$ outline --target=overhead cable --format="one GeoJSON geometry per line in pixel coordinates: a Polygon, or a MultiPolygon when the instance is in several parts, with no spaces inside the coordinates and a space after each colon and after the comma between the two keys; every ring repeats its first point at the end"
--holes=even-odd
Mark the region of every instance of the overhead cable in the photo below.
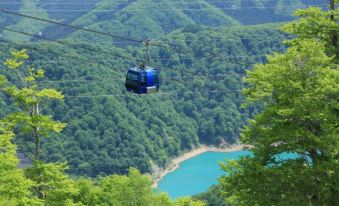
{"type": "MultiPolygon", "coordinates": [[[[276,37],[272,38],[266,37],[254,36],[250,37],[234,36],[235,37],[231,39],[219,38],[207,38],[203,40],[209,41],[214,41],[233,40],[252,40],[256,38],[260,38],[260,40],[268,40],[272,41],[276,39],[288,40],[294,37],[290,36],[287,36],[285,34],[282,38],[276,37]]],[[[155,43],[170,43],[189,42],[201,42],[202,40],[200,39],[189,39],[191,40],[185,39],[168,40],[162,39],[164,40],[158,39],[154,40],[152,40],[150,44],[151,45],[155,43]]],[[[121,41],[97,41],[91,44],[99,46],[104,45],[112,45],[112,43],[115,44],[125,44],[125,42],[121,41]]],[[[26,45],[35,45],[38,43],[32,42],[20,42],[15,44],[26,45]]],[[[221,28],[234,28],[238,27],[241,28],[244,26],[224,26],[221,28]]],[[[75,45],[79,43],[71,43],[75,45]]],[[[160,47],[162,46],[161,44],[160,47]]]]}
{"type": "MultiPolygon", "coordinates": [[[[46,5],[78,5],[76,4],[85,5],[136,5],[134,4],[140,5],[144,5],[144,3],[134,2],[117,2],[113,1],[97,2],[84,2],[78,1],[76,2],[41,2],[41,4],[46,5]]],[[[169,2],[172,4],[207,4],[205,3],[200,1],[192,1],[188,2],[178,1],[169,2]]],[[[211,1],[211,0],[206,3],[241,3],[243,1],[239,0],[231,0],[226,2],[221,0],[215,1],[211,1]]],[[[6,5],[8,4],[13,5],[17,4],[21,5],[23,3],[19,2],[0,2],[0,5],[6,5]]],[[[36,5],[38,3],[32,2],[25,2],[25,4],[32,4],[36,5]]],[[[267,0],[264,2],[276,2],[279,0],[267,0]]],[[[163,2],[154,2],[154,4],[160,4],[163,2]]]]}
{"type": "MultiPolygon", "coordinates": [[[[238,89],[236,90],[219,90],[201,91],[196,91],[178,92],[162,92],[154,93],[154,95],[158,96],[165,95],[190,94],[206,94],[219,93],[236,92],[241,92],[244,90],[240,90],[238,89]]],[[[126,95],[114,95],[108,94],[110,95],[88,95],[70,96],[65,96],[65,98],[94,98],[111,97],[125,97],[126,95]]],[[[143,95],[133,94],[136,96],[142,97],[146,95],[143,95]]],[[[129,94],[131,93],[127,93],[125,94],[129,94]]]]}
{"type": "MultiPolygon", "coordinates": [[[[76,79],[58,80],[45,80],[37,81],[37,83],[69,83],[76,82],[74,83],[81,82],[108,82],[119,81],[123,81],[127,80],[123,77],[121,78],[117,78],[104,80],[100,79],[76,79]]],[[[166,77],[165,79],[175,80],[173,79],[180,80],[184,80],[198,78],[205,79],[203,78],[209,79],[207,78],[217,79],[215,78],[234,77],[246,77],[243,75],[232,74],[218,75],[201,75],[189,74],[192,76],[186,77],[187,76],[173,77],[166,77]]]]}
{"type": "MultiPolygon", "coordinates": [[[[38,35],[16,30],[9,28],[3,28],[3,29],[11,32],[18,33],[24,35],[25,35],[42,39],[52,42],[53,42],[64,45],[69,46],[76,46],[76,45],[66,42],[58,40],[55,40],[38,35]]],[[[118,54],[108,53],[104,51],[101,51],[101,52],[114,56],[130,60],[135,60],[134,58],[121,55],[118,54]]],[[[79,57],[72,56],[68,56],[68,57],[75,58],[82,60],[90,61],[91,62],[96,63],[101,62],[97,60],[93,60],[79,57]]]]}
{"type": "MultiPolygon", "coordinates": [[[[155,96],[170,95],[193,94],[206,94],[204,95],[211,94],[225,93],[234,92],[241,92],[244,90],[240,89],[236,89],[238,90],[214,90],[200,91],[196,91],[178,92],[160,92],[152,94],[155,96]]],[[[64,99],[70,99],[75,98],[79,99],[86,98],[94,98],[113,97],[126,97],[127,95],[127,94],[135,96],[140,97],[144,97],[147,95],[142,95],[130,93],[126,93],[126,94],[121,94],[113,95],[115,94],[101,95],[80,95],[76,96],[66,95],[65,94],[64,99]]],[[[1,99],[5,100],[9,100],[11,98],[2,97],[4,98],[0,98],[1,99]]]]}
{"type": "MultiPolygon", "coordinates": [[[[218,57],[213,54],[203,55],[205,54],[201,55],[199,56],[201,57],[178,57],[177,59],[182,60],[194,60],[207,58],[221,60],[227,60],[239,58],[249,58],[266,57],[266,55],[267,54],[258,56],[259,55],[253,56],[246,55],[240,56],[236,56],[222,57],[218,57]]],[[[17,33],[43,39],[49,41],[69,46],[83,46],[85,45],[73,44],[58,40],[48,39],[50,38],[43,37],[39,35],[30,34],[25,32],[15,30],[8,28],[4,28],[4,30],[6,30],[17,33]]],[[[119,54],[112,53],[102,50],[99,52],[114,56],[130,60],[137,61],[135,58],[121,55],[119,54]]],[[[92,60],[86,59],[88,61],[96,63],[103,62],[113,62],[118,60],[112,60],[102,59],[92,60]]],[[[40,60],[36,61],[33,61],[37,63],[39,62],[43,63],[44,62],[48,63],[59,62],[68,62],[70,61],[56,60],[50,60],[42,61],[44,60],[40,60]]],[[[176,58],[152,58],[152,60],[161,61],[175,60],[176,58]]],[[[170,50],[175,52],[177,53],[172,47],[170,50]]],[[[85,58],[79,58],[81,57],[77,58],[80,60],[84,60],[85,58]]]]}
{"type": "MultiPolygon", "coordinates": [[[[266,9],[287,8],[297,8],[301,9],[311,7],[320,7],[329,6],[326,4],[319,5],[313,4],[315,5],[308,4],[310,5],[294,6],[284,6],[266,7],[262,6],[250,7],[217,7],[197,8],[179,8],[157,9],[157,11],[198,11],[217,10],[239,10],[260,9],[266,9]]],[[[120,10],[116,9],[91,9],[93,10],[88,9],[68,10],[60,10],[62,9],[56,10],[32,10],[26,9],[28,10],[20,10],[23,12],[74,12],[123,12],[132,12],[143,11],[146,9],[124,9],[120,10]]],[[[18,10],[5,10],[11,12],[16,11],[18,10]]]]}
{"type": "Polygon", "coordinates": [[[19,16],[36,20],[50,23],[60,25],[62,26],[71,28],[81,30],[98,34],[111,37],[122,39],[133,42],[142,43],[146,40],[132,39],[134,38],[125,37],[113,34],[107,33],[104,32],[91,29],[89,29],[78,26],[67,24],[60,22],[50,20],[42,18],[36,17],[29,15],[24,14],[15,12],[8,10],[0,10],[0,12],[10,14],[12,15],[19,16]]]}

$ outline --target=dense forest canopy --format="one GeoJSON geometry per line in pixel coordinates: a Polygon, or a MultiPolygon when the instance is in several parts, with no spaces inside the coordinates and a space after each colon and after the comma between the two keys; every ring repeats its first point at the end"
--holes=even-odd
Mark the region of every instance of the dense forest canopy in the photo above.
{"type": "Polygon", "coordinates": [[[46,163],[41,160],[41,141],[49,137],[49,135],[59,133],[65,128],[66,124],[55,120],[50,116],[41,113],[40,107],[50,100],[59,100],[65,98],[57,89],[47,88],[39,88],[37,84],[39,79],[44,78],[44,70],[40,69],[36,69],[30,65],[25,64],[29,56],[25,50],[11,52],[9,57],[4,62],[5,69],[11,73],[15,72],[20,79],[20,83],[13,85],[6,76],[0,74],[0,91],[6,94],[11,103],[15,109],[0,120],[0,205],[70,205],[74,206],[93,205],[118,205],[116,206],[134,205],[151,206],[149,205],[180,206],[190,205],[197,206],[205,205],[199,201],[194,201],[190,198],[186,197],[171,201],[166,193],[156,193],[152,187],[152,179],[148,176],[141,174],[139,170],[131,167],[128,171],[128,175],[114,175],[103,177],[99,177],[93,180],[84,178],[72,178],[64,172],[68,167],[66,163],[46,163]],[[30,136],[33,140],[34,153],[32,155],[32,164],[24,168],[18,168],[19,160],[16,155],[17,151],[17,147],[12,141],[16,133],[30,136]]]}
{"type": "MultiPolygon", "coordinates": [[[[296,12],[302,19],[284,27],[285,33],[279,29],[281,22],[296,19],[292,15],[294,10],[312,5],[328,8],[327,1],[248,0],[230,1],[201,0],[195,1],[147,0],[125,1],[91,0],[86,3],[78,1],[16,1],[0,3],[0,61],[5,62],[0,71],[1,96],[0,125],[0,182],[7,182],[0,187],[0,204],[7,201],[15,204],[40,205],[125,205],[137,203],[141,205],[203,205],[186,197],[173,202],[164,194],[153,194],[150,179],[140,173],[150,173],[166,165],[171,158],[198,146],[202,143],[223,146],[238,142],[243,126],[249,126],[242,132],[243,142],[257,147],[254,151],[257,159],[242,159],[238,165],[223,166],[232,175],[223,177],[222,184],[194,198],[204,200],[211,205],[220,203],[225,194],[230,203],[245,204],[265,204],[275,200],[260,198],[253,200],[253,193],[242,192],[252,181],[253,173],[245,169],[261,168],[263,173],[269,172],[271,164],[275,163],[274,154],[285,151],[280,149],[267,150],[264,146],[285,145],[280,142],[267,141],[277,133],[268,133],[270,126],[281,130],[280,119],[283,123],[294,111],[284,107],[295,106],[294,97],[307,92],[307,98],[295,100],[301,103],[298,111],[312,113],[310,106],[321,116],[314,118],[297,112],[300,122],[292,122],[297,125],[307,119],[312,119],[310,124],[316,132],[313,137],[325,134],[322,130],[318,135],[318,122],[326,121],[329,134],[326,138],[334,144],[337,133],[332,131],[335,119],[331,112],[337,87],[329,88],[327,82],[333,82],[331,78],[336,75],[337,58],[332,58],[329,54],[338,55],[336,15],[315,8],[296,12]],[[125,74],[128,69],[137,65],[145,56],[145,48],[136,41],[129,42],[126,38],[144,39],[151,38],[151,66],[159,70],[161,87],[159,94],[140,96],[128,93],[124,89],[125,74]],[[110,37],[3,12],[4,10],[35,16],[41,18],[114,34],[110,37]],[[16,168],[18,161],[15,152],[22,152],[32,160],[32,166],[24,170],[16,168]],[[306,64],[311,73],[324,78],[307,81],[301,77],[299,68],[306,64]],[[298,88],[299,81],[306,81],[304,90],[290,91],[289,88],[298,88]],[[103,177],[94,180],[84,179],[72,179],[69,175],[76,177],[103,177]],[[253,89],[246,90],[248,99],[243,96],[242,90],[249,86],[253,89]],[[257,100],[248,107],[244,107],[250,100],[257,100]],[[123,35],[125,39],[113,38],[114,35],[123,35]],[[256,122],[248,124],[250,118],[256,118],[256,122]],[[26,68],[22,74],[15,69],[26,68]],[[326,89],[326,95],[318,96],[322,91],[326,89]],[[38,100],[51,99],[41,104],[38,100]],[[241,80],[249,74],[246,83],[241,80]],[[239,179],[244,180],[242,184],[236,184],[239,179]],[[259,85],[257,91],[252,85],[259,85]],[[319,99],[324,100],[315,106],[319,99]],[[15,189],[8,187],[17,184],[15,189]],[[55,191],[49,187],[61,189],[55,191]]],[[[320,199],[317,195],[327,194],[325,190],[311,191],[304,198],[320,199]]],[[[335,172],[335,167],[324,162],[319,168],[335,172]]],[[[332,159],[338,155],[329,148],[324,157],[332,159]]],[[[313,177],[312,165],[308,165],[311,169],[300,170],[313,177]]],[[[315,157],[324,148],[313,147],[315,157]]],[[[330,177],[323,184],[336,184],[330,177]]],[[[290,152],[300,152],[300,148],[294,147],[290,152]]],[[[317,138],[310,138],[311,143],[318,143],[317,138]]],[[[301,200],[293,196],[291,203],[301,200]]],[[[308,146],[310,142],[303,142],[303,146],[308,146]]],[[[290,167],[286,167],[286,172],[291,172],[290,167]]],[[[293,164],[298,169],[301,164],[293,164]]]]}
{"type": "MultiPolygon", "coordinates": [[[[107,44],[85,44],[79,39],[73,40],[76,31],[65,42],[73,41],[71,45],[60,45],[49,42],[31,44],[5,44],[2,48],[4,55],[0,58],[5,59],[10,48],[29,48],[32,64],[45,69],[46,78],[38,83],[42,87],[51,86],[59,89],[65,96],[64,102],[52,102],[42,110],[52,113],[56,119],[69,124],[62,133],[62,138],[52,138],[44,143],[42,158],[48,161],[68,161],[71,167],[69,171],[74,174],[94,176],[113,173],[125,174],[130,166],[135,166],[143,172],[151,172],[154,167],[165,165],[170,158],[201,143],[213,144],[230,143],[237,141],[240,129],[246,124],[247,119],[261,107],[256,106],[246,109],[240,108],[244,100],[240,91],[243,87],[242,78],[245,74],[245,69],[250,68],[252,64],[266,61],[266,54],[285,50],[282,41],[287,37],[274,25],[243,27],[206,27],[190,24],[183,29],[176,30],[163,37],[161,44],[169,46],[155,47],[151,49],[152,64],[160,70],[162,91],[171,94],[141,97],[125,94],[123,86],[124,76],[127,69],[135,65],[134,61],[123,59],[114,55],[142,57],[143,53],[140,48],[129,47],[125,50],[112,47],[107,44]],[[87,62],[82,59],[92,60],[87,62]]],[[[47,23],[21,17],[11,19],[19,22],[13,28],[20,29],[20,27],[32,22],[39,27],[45,27],[47,23]]],[[[8,36],[24,40],[29,36],[6,31],[2,37],[10,41],[8,36]]],[[[33,10],[45,7],[31,2],[26,3],[17,9],[33,10]]],[[[44,6],[79,6],[79,4],[64,4],[61,0],[60,4],[47,4],[44,6]]],[[[21,150],[29,155],[30,145],[20,145],[21,150]]],[[[52,13],[43,15],[38,12],[40,18],[54,17],[52,13]]],[[[1,110],[3,116],[9,111],[1,110]]],[[[61,14],[65,18],[76,18],[61,14]]],[[[77,17],[77,22],[85,17],[77,17]]],[[[25,32],[34,33],[33,29],[25,32]]],[[[30,140],[24,135],[23,140],[30,140]]],[[[96,39],[102,37],[95,34],[96,39]]],[[[9,14],[2,14],[7,18],[9,14]]],[[[133,29],[127,25],[126,29],[133,29]]],[[[43,36],[49,36],[43,32],[43,36]]]]}
{"type": "MultiPolygon", "coordinates": [[[[48,43],[29,45],[10,45],[15,48],[27,47],[33,64],[45,69],[46,78],[39,83],[40,87],[48,86],[58,88],[65,96],[64,102],[52,102],[42,110],[54,114],[55,119],[69,124],[57,138],[51,138],[44,142],[43,159],[50,161],[68,161],[71,167],[69,171],[75,174],[93,176],[113,173],[125,174],[130,166],[136,167],[143,172],[151,172],[155,165],[164,166],[171,156],[175,156],[201,143],[213,144],[234,143],[237,139],[241,127],[246,124],[247,118],[257,111],[258,106],[242,110],[243,97],[240,92],[243,86],[242,79],[245,69],[255,62],[265,62],[265,54],[285,50],[281,43],[285,37],[274,25],[243,27],[230,29],[224,28],[213,29],[208,27],[188,28],[171,33],[165,39],[173,50],[154,48],[151,53],[154,60],[152,64],[159,68],[163,94],[148,96],[137,96],[126,93],[123,84],[125,71],[135,63],[119,58],[112,59],[111,54],[130,55],[121,49],[91,45],[73,44],[71,48],[60,45],[48,43]],[[68,56],[91,59],[98,62],[85,62],[68,56]]],[[[136,55],[143,54],[139,49],[129,48],[129,52],[136,55]]],[[[21,148],[28,153],[27,146],[21,148]]],[[[2,51],[9,50],[3,47],[2,51]]]]}
{"type": "MultiPolygon", "coordinates": [[[[235,0],[216,1],[214,0],[181,0],[177,1],[167,0],[158,1],[154,0],[90,0],[85,2],[78,0],[74,1],[62,0],[51,0],[37,1],[15,0],[12,4],[5,3],[1,4],[0,8],[13,11],[18,11],[25,14],[32,15],[71,24],[113,33],[129,37],[140,38],[159,38],[170,32],[181,28],[199,25],[219,27],[217,26],[225,26],[250,25],[268,23],[272,23],[288,21],[293,19],[293,12],[297,9],[305,8],[309,5],[321,5],[327,9],[327,0],[321,0],[235,0]]],[[[114,42],[119,45],[128,43],[118,39],[101,37],[97,35],[68,28],[57,25],[48,24],[6,14],[0,13],[1,19],[12,28],[21,29],[35,33],[41,32],[44,36],[56,39],[70,37],[89,40],[92,42],[114,42]],[[30,27],[26,28],[29,23],[30,27]]],[[[13,40],[29,40],[31,37],[16,36],[4,31],[3,33],[9,38],[13,40]]]]}

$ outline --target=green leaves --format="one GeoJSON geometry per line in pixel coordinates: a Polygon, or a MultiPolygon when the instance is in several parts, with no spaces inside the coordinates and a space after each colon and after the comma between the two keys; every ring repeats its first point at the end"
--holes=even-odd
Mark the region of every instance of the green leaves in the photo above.
{"type": "Polygon", "coordinates": [[[297,35],[297,38],[287,42],[290,45],[298,45],[300,40],[307,39],[311,39],[320,41],[326,45],[326,52],[329,52],[330,56],[335,55],[338,61],[338,53],[339,49],[334,46],[336,40],[338,44],[338,39],[335,40],[334,36],[339,34],[339,26],[337,22],[339,14],[338,10],[334,11],[323,11],[321,8],[313,7],[305,10],[298,10],[296,13],[297,16],[302,17],[301,18],[282,27],[282,30],[290,34],[297,35]],[[334,16],[334,21],[329,18],[332,13],[334,16]]]}
{"type": "Polygon", "coordinates": [[[13,59],[9,59],[5,61],[4,66],[5,64],[8,68],[12,69],[16,69],[23,65],[23,62],[17,62],[17,61],[13,59]]]}
{"type": "Polygon", "coordinates": [[[10,204],[17,205],[21,204],[26,205],[38,205],[38,203],[35,199],[30,197],[30,188],[34,183],[25,177],[22,169],[18,169],[16,165],[20,162],[16,156],[16,147],[11,141],[14,135],[13,131],[9,129],[0,121],[0,205],[10,204]]]}
{"type": "Polygon", "coordinates": [[[96,183],[86,179],[81,179],[76,182],[77,185],[80,190],[78,194],[74,198],[76,203],[81,203],[85,205],[95,205],[104,206],[108,205],[125,206],[135,206],[133,205],[145,206],[203,206],[202,202],[198,201],[194,201],[190,198],[182,198],[175,201],[170,200],[167,194],[163,193],[157,194],[152,187],[152,182],[150,176],[142,175],[137,169],[131,168],[129,171],[128,175],[123,176],[115,175],[100,178],[96,183]]]}
{"type": "Polygon", "coordinates": [[[26,176],[34,182],[34,187],[35,195],[44,201],[45,205],[66,205],[73,204],[73,197],[78,194],[79,190],[76,186],[75,181],[65,174],[65,171],[67,168],[66,164],[62,163],[44,163],[39,161],[35,161],[32,167],[25,169],[26,176]]]}
{"type": "Polygon", "coordinates": [[[24,67],[24,61],[30,57],[27,54],[26,50],[20,50],[11,52],[11,58],[5,61],[6,66],[11,69],[16,69],[17,77],[23,82],[23,86],[14,85],[10,86],[4,76],[0,76],[0,82],[3,86],[0,90],[9,95],[14,101],[16,106],[22,111],[13,113],[4,118],[4,121],[11,125],[12,128],[19,127],[22,133],[33,135],[35,142],[35,157],[39,159],[40,157],[40,149],[41,135],[47,136],[51,132],[60,132],[64,129],[66,125],[60,122],[54,121],[52,117],[40,114],[39,107],[43,106],[44,101],[48,99],[63,99],[64,96],[56,90],[47,88],[42,89],[38,88],[36,80],[44,77],[44,71],[40,69],[37,70],[31,67],[24,67]]]}
{"type": "Polygon", "coordinates": [[[8,68],[13,69],[17,69],[23,65],[25,63],[22,60],[28,59],[29,57],[26,52],[26,50],[21,50],[19,51],[12,51],[11,54],[12,58],[11,59],[7,59],[4,63],[8,68]]]}
{"type": "MultiPolygon", "coordinates": [[[[335,118],[335,114],[332,112],[336,105],[334,96],[338,95],[338,70],[331,69],[331,59],[325,55],[323,45],[314,41],[309,40],[305,40],[299,45],[288,49],[286,54],[270,58],[269,64],[256,66],[253,72],[249,72],[247,81],[252,86],[245,91],[250,100],[258,101],[266,104],[266,110],[256,118],[257,121],[253,124],[252,131],[256,131],[259,136],[264,133],[263,129],[269,125],[268,135],[278,135],[274,133],[278,131],[284,132],[280,129],[291,127],[294,123],[294,130],[298,129],[301,136],[307,134],[309,137],[317,133],[308,127],[319,127],[314,125],[314,123],[325,126],[329,120],[335,118]],[[329,86],[322,84],[325,82],[331,82],[332,89],[323,90],[329,86]],[[268,91],[263,98],[263,90],[268,91]]],[[[249,140],[248,144],[254,144],[266,142],[265,147],[275,142],[268,142],[263,138],[249,140]]],[[[295,133],[289,138],[297,138],[295,133]]],[[[288,139],[288,130],[284,134],[288,139]]],[[[248,135],[253,137],[254,133],[248,135]]],[[[279,136],[276,140],[283,137],[279,136]]]]}
{"type": "Polygon", "coordinates": [[[248,77],[244,80],[252,86],[244,90],[247,96],[249,101],[262,101],[265,103],[269,103],[273,101],[282,101],[289,98],[287,94],[292,95],[296,95],[298,94],[303,95],[305,91],[316,88],[317,84],[327,73],[331,73],[331,58],[327,57],[324,52],[324,45],[311,40],[300,40],[300,45],[288,49],[285,55],[278,55],[268,57],[270,62],[265,65],[256,65],[254,71],[248,71],[248,77]],[[276,96],[278,93],[279,97],[276,96]]]}
{"type": "Polygon", "coordinates": [[[175,199],[174,206],[203,206],[206,205],[202,202],[198,201],[194,201],[190,198],[188,197],[184,197],[182,198],[178,198],[176,201],[175,199]]]}
{"type": "Polygon", "coordinates": [[[0,86],[7,84],[8,82],[6,77],[2,75],[0,75],[0,86]]]}
{"type": "Polygon", "coordinates": [[[51,132],[60,132],[65,128],[66,124],[55,121],[49,116],[45,116],[41,115],[37,116],[32,116],[27,114],[23,112],[17,112],[9,115],[2,120],[5,121],[13,128],[18,125],[22,126],[21,127],[21,131],[24,133],[29,134],[33,132],[35,128],[39,128],[42,135],[47,135],[51,132]]]}
{"type": "Polygon", "coordinates": [[[39,91],[36,94],[36,96],[40,98],[41,100],[45,98],[48,99],[62,99],[65,97],[62,94],[54,89],[43,89],[39,91]]]}
{"type": "Polygon", "coordinates": [[[43,78],[45,73],[44,70],[41,69],[37,70],[33,69],[35,68],[30,68],[28,69],[29,73],[29,77],[28,75],[25,79],[25,81],[30,82],[30,83],[35,81],[35,80],[43,78]]]}
{"type": "MultiPolygon", "coordinates": [[[[151,206],[174,206],[195,205],[200,206],[201,204],[188,198],[184,200],[174,202],[165,194],[156,194],[152,187],[152,181],[150,177],[141,174],[139,170],[130,168],[128,176],[113,175],[108,177],[103,177],[98,180],[82,179],[79,180],[73,179],[65,172],[69,167],[64,163],[45,163],[39,160],[40,150],[40,141],[45,137],[49,136],[51,132],[60,132],[65,128],[65,124],[54,120],[51,116],[41,114],[40,107],[44,108],[44,101],[51,99],[62,99],[63,95],[56,90],[47,88],[41,89],[37,86],[36,80],[44,76],[43,70],[36,70],[30,67],[25,68],[24,64],[16,64],[20,61],[28,58],[25,51],[12,52],[12,59],[8,60],[6,65],[11,69],[16,69],[18,76],[23,82],[23,86],[15,85],[10,86],[4,76],[0,76],[1,91],[6,92],[14,101],[18,109],[1,119],[0,126],[0,205],[4,204],[23,205],[68,205],[73,206],[94,205],[105,206],[109,205],[126,206],[130,205],[151,206]],[[33,161],[33,165],[23,170],[17,168],[18,160],[16,156],[16,147],[11,143],[11,139],[14,135],[14,128],[17,133],[34,136],[35,154],[36,160],[33,161]]],[[[99,143],[93,142],[91,137],[86,138],[86,132],[78,143],[96,148],[99,143]]],[[[91,127],[95,127],[95,118],[85,119],[91,127]]],[[[90,166],[87,164],[78,164],[79,168],[90,166]]],[[[80,158],[77,152],[74,158],[80,158]]],[[[142,146],[139,150],[145,153],[142,146]]],[[[131,129],[127,124],[125,129],[131,129]]],[[[86,158],[91,155],[88,152],[86,158]]]]}
{"type": "Polygon", "coordinates": [[[339,192],[336,188],[339,181],[339,175],[334,175],[333,171],[338,171],[339,166],[338,109],[339,85],[339,74],[338,65],[331,56],[335,54],[329,40],[332,29],[338,30],[338,25],[329,19],[328,12],[314,8],[297,12],[302,18],[284,27],[286,31],[299,35],[295,40],[289,41],[290,47],[285,54],[277,54],[270,56],[267,64],[256,65],[253,70],[248,72],[248,76],[244,79],[250,86],[244,91],[249,101],[265,104],[265,109],[252,120],[242,133],[241,139],[243,143],[253,146],[252,151],[255,157],[246,157],[236,162],[228,162],[227,166],[223,164],[223,170],[228,173],[221,180],[226,199],[230,204],[241,205],[332,205],[337,199],[339,192]],[[297,158],[290,158],[280,159],[279,156],[293,153],[297,158]]]}
{"type": "Polygon", "coordinates": [[[7,126],[4,129],[0,128],[0,186],[0,203],[4,201],[12,201],[15,205],[20,204],[31,205],[40,205],[41,201],[37,201],[37,198],[47,200],[50,204],[67,205],[69,197],[75,189],[67,186],[72,184],[72,180],[67,178],[64,172],[64,165],[44,164],[38,162],[26,171],[27,175],[33,182],[27,179],[24,175],[22,170],[17,169],[18,160],[16,156],[15,148],[9,139],[15,134],[12,131],[17,127],[21,133],[32,135],[35,139],[35,157],[39,159],[40,153],[40,143],[42,135],[47,136],[51,132],[61,132],[66,124],[54,121],[52,117],[40,114],[39,107],[45,99],[62,99],[63,95],[59,92],[53,89],[38,89],[35,80],[44,77],[44,70],[36,70],[32,67],[25,70],[24,61],[29,58],[25,50],[11,52],[11,59],[6,60],[4,64],[10,69],[15,69],[19,79],[25,83],[21,87],[16,85],[10,86],[5,76],[0,76],[1,91],[6,93],[14,100],[15,104],[19,107],[20,111],[12,113],[1,119],[0,124],[7,126]],[[31,196],[30,190],[34,186],[38,194],[31,196]],[[44,197],[47,193],[48,198],[44,197]],[[28,76],[23,75],[28,73],[28,76]]]}
{"type": "Polygon", "coordinates": [[[18,60],[25,60],[29,58],[28,53],[27,55],[27,50],[23,49],[19,51],[12,51],[11,54],[13,59],[18,60]]]}

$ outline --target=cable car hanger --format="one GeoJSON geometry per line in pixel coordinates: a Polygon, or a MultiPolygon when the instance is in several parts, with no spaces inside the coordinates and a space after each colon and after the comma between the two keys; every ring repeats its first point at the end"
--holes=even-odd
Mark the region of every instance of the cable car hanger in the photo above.
{"type": "Polygon", "coordinates": [[[149,65],[150,61],[150,53],[149,46],[151,41],[148,39],[144,41],[143,42],[143,43],[146,48],[146,54],[143,61],[142,62],[139,67],[141,69],[145,70],[145,68],[149,65]]]}
{"type": "Polygon", "coordinates": [[[127,91],[130,92],[140,94],[146,94],[157,93],[159,89],[160,86],[159,81],[159,76],[157,70],[148,66],[150,62],[150,51],[149,47],[151,42],[150,40],[145,40],[143,43],[146,48],[146,53],[144,57],[144,59],[141,64],[138,68],[130,68],[127,73],[126,75],[126,79],[125,86],[127,91]]]}

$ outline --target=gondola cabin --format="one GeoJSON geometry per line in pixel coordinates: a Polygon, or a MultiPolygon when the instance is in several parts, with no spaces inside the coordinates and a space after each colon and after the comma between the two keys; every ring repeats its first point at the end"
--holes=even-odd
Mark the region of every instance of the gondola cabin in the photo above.
{"type": "Polygon", "coordinates": [[[154,93],[158,92],[159,86],[159,82],[158,75],[156,70],[152,68],[138,69],[140,68],[133,68],[128,71],[126,78],[126,82],[125,84],[127,91],[139,94],[147,94],[154,93]]]}

